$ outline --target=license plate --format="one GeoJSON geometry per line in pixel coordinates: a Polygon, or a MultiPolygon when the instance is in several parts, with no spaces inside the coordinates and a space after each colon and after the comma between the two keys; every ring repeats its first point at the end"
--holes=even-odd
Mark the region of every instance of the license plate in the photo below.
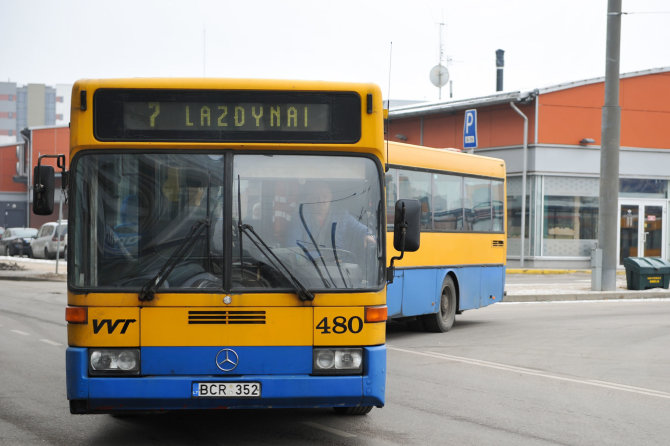
{"type": "Polygon", "coordinates": [[[192,397],[197,398],[261,398],[261,382],[196,382],[192,384],[192,397]]]}

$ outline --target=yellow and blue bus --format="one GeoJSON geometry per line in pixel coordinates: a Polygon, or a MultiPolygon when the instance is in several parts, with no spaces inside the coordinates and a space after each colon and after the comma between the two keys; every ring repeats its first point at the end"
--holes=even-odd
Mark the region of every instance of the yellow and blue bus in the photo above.
{"type": "MultiPolygon", "coordinates": [[[[417,321],[428,331],[445,332],[453,326],[456,314],[502,301],[504,293],[506,250],[505,198],[506,174],[504,160],[463,153],[447,149],[436,149],[400,143],[389,143],[388,152],[389,169],[386,175],[386,189],[387,205],[399,199],[417,199],[421,206],[421,246],[418,251],[406,254],[396,265],[394,280],[388,287],[387,301],[389,318],[417,321]]],[[[393,215],[389,214],[388,229],[393,230],[393,215]]],[[[394,255],[393,247],[388,245],[389,256],[394,255]]]]}
{"type": "MultiPolygon", "coordinates": [[[[371,84],[254,80],[178,79],[120,79],[76,81],[72,93],[70,170],[67,174],[69,193],[67,394],[72,414],[193,409],[331,407],[344,413],[361,414],[384,405],[386,358],[386,271],[383,116],[380,88],[371,84]]],[[[53,211],[53,167],[37,165],[34,209],[42,214],[53,211]]]]}

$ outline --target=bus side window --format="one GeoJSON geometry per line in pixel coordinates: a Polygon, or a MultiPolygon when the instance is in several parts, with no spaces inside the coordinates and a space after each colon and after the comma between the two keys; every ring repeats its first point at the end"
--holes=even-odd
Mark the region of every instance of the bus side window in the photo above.
{"type": "Polygon", "coordinates": [[[491,180],[475,178],[465,178],[465,197],[466,209],[465,207],[466,216],[467,230],[477,232],[491,232],[493,224],[492,222],[491,201],[491,180]]]}
{"type": "Polygon", "coordinates": [[[433,230],[432,222],[431,183],[431,173],[424,172],[404,170],[399,172],[399,199],[407,198],[419,200],[421,207],[421,211],[420,224],[421,230],[433,230]]]}
{"type": "Polygon", "coordinates": [[[462,230],[463,218],[462,191],[462,186],[463,178],[454,175],[434,174],[433,179],[433,188],[434,220],[435,230],[440,231],[457,231],[462,230]]]}

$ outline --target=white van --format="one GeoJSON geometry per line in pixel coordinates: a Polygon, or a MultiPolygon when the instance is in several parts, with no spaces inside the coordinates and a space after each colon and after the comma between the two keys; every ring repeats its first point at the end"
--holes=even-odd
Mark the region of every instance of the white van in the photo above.
{"type": "Polygon", "coordinates": [[[58,239],[60,236],[60,252],[62,258],[67,251],[67,220],[62,220],[60,229],[57,232],[58,222],[49,222],[42,225],[38,233],[36,238],[32,240],[30,244],[33,257],[38,258],[55,258],[58,245],[58,239]]]}

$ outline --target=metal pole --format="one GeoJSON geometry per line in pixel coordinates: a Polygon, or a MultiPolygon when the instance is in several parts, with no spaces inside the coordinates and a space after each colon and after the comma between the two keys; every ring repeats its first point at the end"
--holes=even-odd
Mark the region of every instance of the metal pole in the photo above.
{"type": "Polygon", "coordinates": [[[524,120],[523,147],[523,159],[522,180],[521,203],[521,231],[520,238],[521,244],[520,263],[520,267],[523,268],[525,259],[525,231],[526,209],[526,188],[527,166],[528,131],[528,119],[526,115],[520,111],[520,109],[511,101],[510,105],[516,113],[518,113],[524,120]]]}
{"type": "Polygon", "coordinates": [[[616,270],[618,263],[616,256],[617,248],[617,236],[616,232],[618,215],[620,130],[621,111],[619,104],[619,72],[620,50],[621,20],[621,0],[608,0],[605,91],[605,99],[602,111],[602,141],[600,159],[600,211],[598,227],[598,246],[602,251],[602,291],[614,291],[616,287],[616,270]]]}
{"type": "MultiPolygon", "coordinates": [[[[59,210],[58,225],[55,234],[57,238],[56,262],[55,270],[55,274],[58,274],[59,264],[61,240],[61,226],[62,218],[63,196],[63,192],[61,188],[59,204],[59,210]]],[[[61,176],[61,181],[65,181],[64,180],[61,176]]]]}

